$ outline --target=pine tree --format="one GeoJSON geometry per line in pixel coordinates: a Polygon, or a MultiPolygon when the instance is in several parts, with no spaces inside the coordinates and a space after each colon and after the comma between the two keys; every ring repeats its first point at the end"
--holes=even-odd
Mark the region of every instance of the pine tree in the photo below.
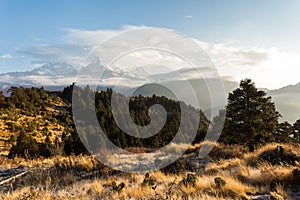
{"type": "Polygon", "coordinates": [[[35,157],[39,155],[39,148],[37,143],[36,140],[29,135],[28,135],[23,129],[17,138],[17,143],[11,149],[9,155],[10,158],[12,158],[17,155],[21,157],[27,157],[25,156],[35,157]]]}
{"type": "Polygon", "coordinates": [[[276,135],[278,142],[291,142],[292,140],[290,136],[293,135],[294,131],[294,127],[289,123],[285,121],[286,122],[279,123],[278,126],[277,135],[276,135]]]}
{"type": "Polygon", "coordinates": [[[278,119],[280,115],[275,109],[275,104],[271,101],[271,97],[267,97],[265,92],[256,88],[254,83],[249,79],[245,79],[240,82],[240,86],[235,90],[231,93],[229,93],[227,109],[226,116],[223,133],[221,136],[221,141],[232,144],[232,143],[245,144],[252,148],[254,146],[275,140],[275,134],[277,129],[278,119]]]}

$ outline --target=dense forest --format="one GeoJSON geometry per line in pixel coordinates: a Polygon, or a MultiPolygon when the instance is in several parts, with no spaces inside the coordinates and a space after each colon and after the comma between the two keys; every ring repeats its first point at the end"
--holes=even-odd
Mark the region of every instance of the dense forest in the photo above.
{"type": "MultiPolygon", "coordinates": [[[[73,87],[78,87],[73,84],[62,91],[54,92],[45,91],[43,88],[33,88],[13,87],[9,90],[10,96],[6,97],[2,95],[0,104],[2,117],[9,132],[13,133],[7,141],[11,146],[9,157],[17,156],[52,156],[56,154],[62,154],[66,155],[75,154],[83,154],[88,153],[77,134],[72,116],[72,95],[73,87]],[[50,131],[51,124],[59,124],[59,129],[54,127],[54,131],[50,131]],[[39,122],[33,119],[37,116],[41,116],[39,122]],[[26,116],[26,120],[20,121],[20,119],[26,116]]],[[[183,120],[189,121],[188,126],[181,127],[187,137],[192,128],[198,129],[194,142],[198,142],[204,139],[209,123],[202,111],[186,105],[186,104],[162,97],[155,96],[149,97],[138,96],[130,98],[130,115],[135,123],[142,126],[149,124],[150,120],[148,111],[150,106],[156,104],[162,105],[167,110],[167,118],[164,127],[155,135],[149,138],[138,138],[127,134],[118,127],[111,112],[110,101],[113,92],[111,88],[104,91],[91,91],[88,86],[84,88],[79,88],[83,96],[87,96],[92,93],[95,95],[95,108],[97,117],[100,124],[109,139],[116,145],[122,148],[137,147],[144,147],[151,150],[154,150],[169,143],[177,132],[180,124],[180,106],[184,106],[190,113],[187,114],[188,118],[183,120]],[[195,113],[200,113],[200,124],[192,123],[197,121],[195,113]]],[[[87,137],[97,137],[97,132],[94,131],[93,127],[87,127],[87,137]]],[[[128,98],[121,94],[117,94],[118,98],[128,98]]],[[[122,117],[125,113],[116,113],[122,117]]],[[[96,140],[90,140],[87,142],[92,142],[96,140]]],[[[102,144],[97,144],[100,148],[102,144]]]]}
{"type": "MultiPolygon", "coordinates": [[[[300,119],[293,124],[286,122],[278,123],[280,115],[276,110],[275,106],[270,97],[267,97],[265,92],[258,90],[250,79],[241,80],[240,87],[229,94],[227,109],[219,112],[211,123],[200,109],[196,109],[181,102],[159,96],[146,97],[142,96],[128,97],[115,92],[110,88],[105,91],[92,91],[89,86],[81,88],[73,84],[67,87],[62,91],[47,91],[43,88],[35,88],[13,87],[8,90],[10,96],[5,96],[0,92],[0,134],[3,147],[7,149],[10,157],[18,156],[25,157],[64,155],[76,154],[89,154],[82,142],[76,131],[72,111],[72,93],[75,87],[82,99],[83,113],[94,109],[99,123],[107,136],[114,144],[122,148],[141,147],[151,151],[170,143],[178,131],[181,121],[186,121],[185,126],[181,127],[184,137],[189,137],[189,130],[198,129],[193,143],[197,143],[203,140],[208,131],[222,132],[219,141],[228,144],[245,144],[252,150],[263,144],[271,142],[299,142],[300,119]],[[167,114],[166,123],[158,133],[148,138],[140,138],[129,135],[119,128],[114,118],[111,107],[111,99],[113,93],[117,98],[129,101],[129,112],[132,119],[137,125],[144,126],[150,124],[149,109],[152,105],[159,104],[163,106],[167,114]],[[85,98],[95,98],[95,105],[85,105],[85,98]],[[180,119],[181,107],[188,112],[185,119],[180,119]]],[[[99,140],[97,130],[89,125],[85,130],[86,135],[89,139],[88,144],[99,140]]],[[[126,116],[120,107],[118,115],[122,117],[126,116]]],[[[101,148],[101,142],[96,144],[101,148]]]]}

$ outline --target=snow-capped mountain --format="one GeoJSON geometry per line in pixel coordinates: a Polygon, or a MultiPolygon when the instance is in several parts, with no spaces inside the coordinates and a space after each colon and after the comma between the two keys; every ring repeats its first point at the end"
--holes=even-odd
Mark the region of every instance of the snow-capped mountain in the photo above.
{"type": "MultiPolygon", "coordinates": [[[[23,86],[27,87],[38,86],[38,87],[43,86],[46,88],[56,90],[61,89],[77,81],[80,76],[86,77],[82,83],[91,85],[96,81],[91,81],[93,78],[98,80],[100,78],[98,86],[103,87],[111,87],[118,83],[119,92],[123,92],[124,94],[146,84],[163,82],[168,85],[171,85],[177,88],[181,88],[180,92],[185,93],[184,85],[181,78],[178,74],[183,74],[190,78],[189,81],[199,96],[203,103],[200,107],[205,110],[208,106],[206,105],[209,100],[204,100],[207,95],[205,92],[206,88],[205,82],[210,81],[212,86],[214,86],[213,79],[203,79],[201,78],[195,79],[192,75],[196,73],[191,69],[184,68],[165,73],[150,74],[142,67],[136,66],[126,69],[122,69],[115,66],[111,68],[108,68],[102,65],[99,59],[95,59],[90,63],[79,70],[77,70],[71,65],[67,63],[48,63],[30,71],[22,72],[15,72],[0,74],[0,90],[5,92],[12,86],[23,86]],[[122,91],[122,86],[125,91],[122,91]]],[[[283,117],[281,120],[288,120],[289,122],[293,122],[300,117],[300,107],[298,102],[300,97],[300,84],[289,86],[276,90],[266,90],[275,103],[276,107],[283,117]]],[[[238,83],[234,82],[224,81],[226,93],[231,92],[234,88],[238,87],[238,83]]],[[[186,102],[189,103],[189,94],[184,94],[181,96],[186,96],[186,102]]],[[[150,94],[152,91],[146,91],[142,87],[140,90],[150,94]]],[[[214,92],[218,90],[218,88],[213,88],[214,92]]],[[[205,71],[204,67],[201,72],[205,71]]],[[[159,91],[155,90],[156,94],[159,91]]]]}
{"type": "Polygon", "coordinates": [[[131,85],[136,86],[136,82],[143,83],[146,79],[138,77],[141,73],[145,74],[147,73],[143,72],[133,73],[135,71],[133,70],[129,72],[125,70],[108,68],[102,65],[99,58],[95,58],[86,66],[84,66],[77,70],[71,65],[65,62],[61,63],[48,63],[30,71],[20,72],[13,72],[2,74],[0,74],[0,84],[4,90],[10,86],[66,86],[83,79],[79,79],[82,77],[86,80],[85,84],[90,84],[95,83],[99,78],[99,83],[105,85],[103,86],[114,85],[118,81],[122,81],[122,83],[128,83],[131,87],[131,85]]]}
{"type": "Polygon", "coordinates": [[[30,74],[32,75],[36,75],[53,76],[76,76],[77,72],[77,71],[72,65],[65,63],[48,63],[44,65],[31,71],[30,74]]]}
{"type": "Polygon", "coordinates": [[[148,79],[150,75],[147,71],[144,71],[146,70],[142,67],[135,66],[134,68],[130,68],[127,73],[127,74],[135,77],[144,78],[148,79]]]}
{"type": "Polygon", "coordinates": [[[95,76],[100,76],[102,73],[105,77],[109,78],[113,76],[113,74],[112,70],[109,69],[102,65],[99,58],[96,58],[93,60],[86,66],[81,67],[79,71],[79,75],[85,75],[94,77],[95,76]],[[103,74],[104,73],[106,74],[103,74]]]}
{"type": "Polygon", "coordinates": [[[30,71],[20,72],[13,72],[2,74],[0,75],[12,76],[16,77],[21,76],[64,76],[68,77],[72,76],[76,76],[77,72],[77,70],[71,65],[65,62],[61,62],[63,63],[48,63],[41,66],[30,71]]]}

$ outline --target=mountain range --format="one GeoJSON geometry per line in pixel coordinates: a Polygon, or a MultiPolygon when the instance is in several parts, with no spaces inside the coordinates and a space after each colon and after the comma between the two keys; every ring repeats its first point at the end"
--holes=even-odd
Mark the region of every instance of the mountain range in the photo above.
{"type": "MultiPolygon", "coordinates": [[[[229,92],[233,91],[240,84],[237,82],[223,79],[224,89],[220,87],[220,79],[212,78],[196,78],[192,76],[195,69],[183,68],[165,73],[150,73],[143,67],[136,66],[125,70],[117,67],[112,68],[107,68],[101,64],[99,59],[95,59],[89,64],[79,70],[67,63],[48,63],[30,71],[22,72],[13,72],[0,74],[0,89],[5,93],[12,86],[21,86],[28,87],[35,86],[39,87],[42,86],[49,90],[60,90],[76,81],[81,77],[90,76],[84,83],[91,85],[96,82],[89,80],[94,78],[98,80],[101,73],[101,78],[98,84],[99,88],[113,87],[118,84],[114,89],[124,94],[129,95],[133,94],[137,95],[141,94],[146,96],[153,95],[162,95],[173,99],[177,96],[181,96],[183,101],[195,107],[200,107],[208,115],[212,114],[212,116],[216,115],[219,109],[224,108],[226,101],[224,103],[224,98],[226,99],[229,92]],[[200,105],[197,105],[191,100],[193,95],[188,92],[186,88],[187,81],[194,90],[200,105]],[[171,91],[167,91],[166,88],[175,88],[177,92],[175,96],[171,91]],[[210,94],[212,90],[214,94],[213,106],[211,103],[210,94]],[[185,75],[188,79],[181,79],[177,74],[185,75]],[[163,87],[158,85],[162,83],[163,87]],[[207,86],[211,87],[208,90],[207,86]]],[[[274,90],[262,89],[270,95],[275,103],[277,110],[281,113],[282,117],[279,121],[287,121],[292,123],[300,118],[300,82],[299,84],[286,86],[282,88],[274,90]]]]}

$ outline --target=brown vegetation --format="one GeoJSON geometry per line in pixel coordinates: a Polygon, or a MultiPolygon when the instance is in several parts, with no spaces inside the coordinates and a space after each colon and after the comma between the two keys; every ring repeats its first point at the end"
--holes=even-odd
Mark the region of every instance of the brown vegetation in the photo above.
{"type": "MultiPolygon", "coordinates": [[[[160,171],[153,172],[148,175],[142,174],[131,174],[113,170],[96,161],[93,156],[81,156],[59,157],[44,159],[40,158],[33,160],[27,160],[23,158],[15,158],[13,159],[1,158],[1,169],[6,169],[21,166],[25,166],[30,172],[22,177],[9,184],[0,186],[1,191],[0,198],[3,199],[250,199],[256,195],[263,194],[268,195],[274,199],[297,199],[295,195],[299,195],[300,167],[298,161],[293,164],[284,162],[276,164],[266,160],[262,160],[261,155],[275,149],[279,146],[283,147],[284,151],[292,153],[298,157],[300,156],[299,146],[283,144],[270,144],[262,147],[256,151],[242,155],[237,151],[240,147],[231,148],[222,144],[217,144],[214,150],[207,157],[210,161],[205,167],[199,166],[198,171],[182,171],[178,174],[164,173],[160,171]],[[196,181],[191,184],[182,184],[182,180],[188,182],[190,173],[194,174],[196,181]],[[113,192],[113,181],[117,186],[123,183],[125,187],[119,192],[113,192]],[[226,182],[221,186],[216,185],[216,177],[219,177],[226,182]],[[224,154],[219,149],[225,149],[224,154]]],[[[190,161],[199,147],[206,143],[201,143],[189,148],[189,153],[183,156],[183,163],[190,161]]]]}

